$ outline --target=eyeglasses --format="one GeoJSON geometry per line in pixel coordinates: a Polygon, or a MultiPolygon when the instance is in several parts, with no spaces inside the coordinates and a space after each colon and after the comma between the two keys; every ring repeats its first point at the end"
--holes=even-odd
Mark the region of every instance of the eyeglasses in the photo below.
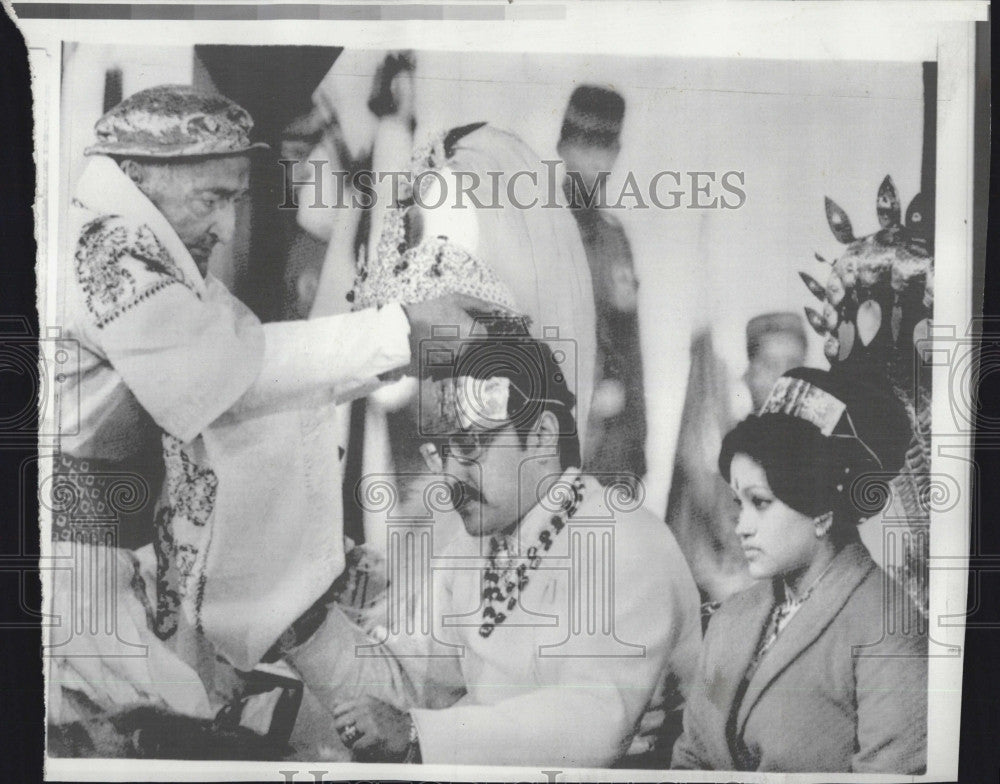
{"type": "Polygon", "coordinates": [[[450,435],[445,439],[426,443],[420,447],[420,451],[428,467],[433,471],[440,472],[443,468],[444,461],[450,458],[466,463],[473,462],[480,458],[502,431],[509,427],[511,423],[505,423],[498,427],[486,430],[472,430],[450,435]]]}
{"type": "MultiPolygon", "coordinates": [[[[450,458],[467,463],[476,461],[495,440],[502,431],[513,425],[508,421],[496,427],[482,430],[469,430],[451,434],[445,438],[427,442],[420,447],[420,451],[428,467],[433,471],[438,472],[442,471],[444,461],[450,458]]],[[[539,398],[531,401],[540,406],[547,404],[562,406],[564,402],[551,398],[539,398]]],[[[510,388],[515,391],[526,401],[532,399],[517,385],[510,380],[510,388]]]]}
{"type": "Polygon", "coordinates": [[[443,460],[453,458],[460,461],[469,462],[478,459],[483,453],[496,439],[500,432],[510,425],[506,423],[498,427],[487,430],[471,430],[449,436],[440,446],[441,455],[443,460]]]}

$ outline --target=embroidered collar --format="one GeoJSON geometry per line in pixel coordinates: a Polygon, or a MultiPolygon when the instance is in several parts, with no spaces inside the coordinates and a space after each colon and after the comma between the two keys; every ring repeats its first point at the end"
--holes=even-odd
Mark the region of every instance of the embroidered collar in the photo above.
{"type": "Polygon", "coordinates": [[[99,214],[119,215],[150,227],[156,237],[166,248],[186,279],[199,295],[205,295],[207,284],[189,252],[165,217],[119,167],[112,158],[102,155],[94,155],[87,163],[74,191],[75,199],[86,209],[99,214]]]}

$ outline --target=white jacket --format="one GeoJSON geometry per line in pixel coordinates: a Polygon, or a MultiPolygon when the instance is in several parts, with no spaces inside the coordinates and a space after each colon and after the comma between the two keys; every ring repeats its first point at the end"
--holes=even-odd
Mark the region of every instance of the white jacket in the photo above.
{"type": "MultiPolygon", "coordinates": [[[[390,637],[378,658],[370,641],[335,610],[314,637],[293,654],[292,661],[310,687],[329,708],[365,692],[411,710],[424,763],[582,767],[608,767],[624,754],[664,670],[684,693],[695,672],[701,640],[699,598],[690,570],[669,528],[643,509],[614,509],[614,493],[587,476],[579,511],[558,536],[522,594],[520,603],[487,639],[479,634],[485,560],[479,539],[463,535],[431,560],[434,596],[431,612],[433,634],[402,634],[390,637]],[[585,574],[589,554],[605,567],[585,574]],[[576,579],[593,594],[570,590],[576,579]],[[364,656],[357,646],[368,646],[364,656]]],[[[523,548],[531,546],[552,515],[539,504],[526,515],[519,529],[523,548]]]]}

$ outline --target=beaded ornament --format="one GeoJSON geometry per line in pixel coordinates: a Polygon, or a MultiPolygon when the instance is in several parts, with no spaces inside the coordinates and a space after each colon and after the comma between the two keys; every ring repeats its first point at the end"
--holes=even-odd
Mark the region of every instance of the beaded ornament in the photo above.
{"type": "Polygon", "coordinates": [[[485,586],[481,597],[487,602],[482,613],[483,621],[479,630],[481,637],[488,638],[497,626],[502,624],[518,605],[520,596],[530,580],[529,572],[537,570],[541,563],[543,553],[548,551],[567,523],[576,513],[583,499],[583,480],[578,476],[572,482],[572,496],[563,501],[561,513],[552,515],[548,526],[539,534],[537,543],[528,548],[525,560],[515,566],[515,560],[510,556],[511,544],[505,540],[491,539],[491,549],[484,577],[485,586]]]}

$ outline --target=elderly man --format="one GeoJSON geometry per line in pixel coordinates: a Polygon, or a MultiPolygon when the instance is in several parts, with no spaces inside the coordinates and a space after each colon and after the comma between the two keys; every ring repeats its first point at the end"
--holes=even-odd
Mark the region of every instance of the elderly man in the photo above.
{"type": "Polygon", "coordinates": [[[54,555],[81,568],[57,571],[50,594],[56,615],[77,620],[61,627],[91,630],[52,638],[49,719],[57,724],[126,705],[149,704],[192,716],[211,717],[234,695],[235,671],[252,669],[285,628],[321,595],[343,567],[336,404],[375,387],[380,377],[409,368],[414,345],[430,336],[432,324],[472,327],[465,308],[482,304],[470,297],[445,297],[405,307],[393,305],[314,320],[262,325],[208,270],[214,248],[233,239],[239,204],[248,191],[250,167],[252,119],[229,99],[183,86],[159,86],[132,95],[101,118],[72,202],[67,262],[62,269],[64,335],[79,346],[79,367],[68,375],[59,406],[79,405],[79,429],[62,433],[53,497],[73,500],[54,509],[54,555]],[[98,614],[110,609],[115,631],[96,635],[98,614]],[[87,580],[110,588],[110,593],[83,591],[87,580]]]}
{"type": "Polygon", "coordinates": [[[444,475],[466,530],[430,557],[428,579],[432,581],[431,628],[421,633],[419,619],[388,618],[386,628],[416,628],[412,638],[377,629],[382,651],[335,606],[317,632],[289,653],[289,659],[330,711],[333,724],[358,759],[455,764],[609,766],[624,756],[659,685],[677,701],[691,678],[700,643],[698,592],[673,535],[620,486],[607,489],[579,470],[580,450],[565,373],[546,342],[488,338],[463,345],[450,375],[427,385],[421,397],[423,433],[433,436],[423,450],[431,469],[444,475]]]}

